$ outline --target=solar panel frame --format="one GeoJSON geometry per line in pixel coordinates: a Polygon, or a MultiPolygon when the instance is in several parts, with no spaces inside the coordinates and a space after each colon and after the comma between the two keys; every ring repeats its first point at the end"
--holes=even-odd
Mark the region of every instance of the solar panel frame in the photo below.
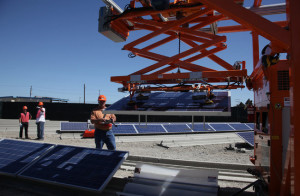
{"type": "Polygon", "coordinates": [[[167,130],[161,125],[163,124],[147,124],[145,125],[134,125],[135,128],[139,134],[158,134],[156,133],[160,134],[167,133],[167,130]],[[154,127],[158,127],[162,129],[159,129],[164,131],[144,131],[148,129],[149,129],[153,130],[154,127]]]}
{"type": "Polygon", "coordinates": [[[252,129],[250,130],[254,130],[255,126],[255,124],[253,123],[243,123],[250,128],[252,129]]]}
{"type": "Polygon", "coordinates": [[[87,128],[88,130],[88,123],[86,122],[61,122],[60,125],[60,130],[61,132],[76,131],[81,132],[86,130],[87,128]]]}
{"type": "Polygon", "coordinates": [[[248,127],[250,126],[248,126],[244,123],[228,123],[230,127],[231,126],[234,130],[238,131],[253,130],[248,127]]]}
{"type": "Polygon", "coordinates": [[[249,131],[251,132],[236,132],[237,135],[247,143],[253,147],[254,145],[254,131],[249,131]],[[250,142],[249,136],[251,137],[251,141],[250,142]]]}
{"type": "Polygon", "coordinates": [[[162,124],[162,125],[168,133],[182,133],[193,132],[193,130],[186,125],[188,124],[162,124]],[[179,131],[175,130],[180,126],[182,126],[184,127],[179,129],[184,131],[179,131]],[[174,127],[174,129],[171,128],[174,127]]]}
{"type": "Polygon", "coordinates": [[[0,174],[4,175],[15,176],[24,170],[40,158],[44,156],[47,152],[51,151],[51,149],[56,145],[44,143],[31,142],[27,141],[22,141],[10,139],[4,139],[0,141],[0,159],[1,165],[6,160],[4,159],[9,159],[14,162],[8,163],[11,165],[9,166],[4,166],[8,169],[4,170],[3,171],[2,166],[0,169],[0,174]],[[2,146],[4,145],[10,145],[9,147],[4,149],[10,150],[9,153],[5,153],[5,158],[2,158],[2,146]],[[19,146],[20,148],[15,149],[14,146],[19,146]],[[21,155],[19,157],[18,150],[21,155]],[[15,168],[14,172],[12,170],[15,168]],[[15,153],[13,154],[10,153],[15,153]]]}
{"type": "MultiPolygon", "coordinates": [[[[123,151],[118,151],[102,150],[89,148],[70,146],[61,145],[57,145],[49,152],[25,170],[20,173],[18,177],[25,179],[56,185],[69,188],[75,188],[75,189],[98,193],[103,191],[103,190],[128,156],[129,152],[123,151]],[[82,150],[86,150],[89,152],[93,152],[95,153],[85,154],[81,155],[80,153],[75,154],[71,158],[67,157],[65,161],[56,163],[54,162],[57,166],[69,171],[64,171],[70,176],[72,171],[71,167],[71,163],[73,163],[80,158],[79,163],[81,160],[88,161],[84,160],[85,156],[90,155],[100,155],[96,153],[124,153],[120,158],[115,165],[111,170],[107,172],[107,168],[101,170],[108,174],[103,181],[95,188],[95,186],[91,187],[79,185],[84,182],[86,184],[90,182],[85,181],[87,177],[87,172],[83,171],[81,172],[79,181],[74,178],[69,179],[73,183],[68,183],[67,177],[62,175],[60,177],[61,180],[51,180],[51,178],[59,177],[59,173],[55,174],[55,170],[50,168],[47,169],[49,175],[51,175],[50,178],[37,176],[29,172],[41,173],[43,174],[40,164],[44,163],[47,168],[47,164],[49,163],[51,166],[51,162],[46,161],[52,160],[50,158],[62,157],[66,155],[52,154],[64,148],[70,148],[82,150]],[[74,156],[79,155],[79,158],[75,159],[74,156]],[[38,169],[33,169],[37,167],[38,165],[38,169]],[[65,182],[63,180],[67,179],[65,182]]],[[[96,173],[95,170],[100,168],[93,168],[92,178],[90,175],[88,178],[98,182],[101,180],[95,178],[96,173]]],[[[108,166],[112,166],[112,163],[103,162],[108,166]]],[[[100,166],[93,162],[93,166],[100,166]]]]}
{"type": "Polygon", "coordinates": [[[117,135],[126,135],[130,134],[128,135],[136,134],[138,133],[136,129],[133,125],[123,124],[124,125],[119,124],[119,125],[116,126],[118,127],[113,126],[112,129],[113,133],[117,135]],[[123,132],[119,131],[120,127],[129,127],[127,126],[132,127],[132,130],[129,132],[123,132]]]}
{"type": "Polygon", "coordinates": [[[187,126],[191,128],[193,132],[212,132],[216,131],[208,124],[210,123],[187,123],[187,126]],[[204,127],[205,125],[205,129],[204,127]]]}
{"type": "Polygon", "coordinates": [[[231,127],[230,127],[228,123],[209,123],[209,124],[214,130],[218,132],[223,131],[233,131],[235,130],[231,127]],[[222,128],[220,131],[219,127],[221,126],[224,126],[223,130],[222,128]],[[224,128],[226,127],[226,126],[230,128],[228,129],[224,128]]]}

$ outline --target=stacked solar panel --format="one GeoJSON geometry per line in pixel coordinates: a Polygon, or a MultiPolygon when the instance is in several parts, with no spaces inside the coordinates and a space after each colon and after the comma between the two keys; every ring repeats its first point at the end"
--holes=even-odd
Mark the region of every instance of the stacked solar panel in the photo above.
{"type": "Polygon", "coordinates": [[[112,177],[119,168],[122,163],[128,156],[128,152],[120,151],[111,151],[80,147],[47,144],[14,140],[5,139],[0,141],[0,173],[3,174],[25,179],[35,180],[35,182],[43,182],[52,183],[63,186],[74,187],[85,190],[94,191],[102,191],[112,177]]]}

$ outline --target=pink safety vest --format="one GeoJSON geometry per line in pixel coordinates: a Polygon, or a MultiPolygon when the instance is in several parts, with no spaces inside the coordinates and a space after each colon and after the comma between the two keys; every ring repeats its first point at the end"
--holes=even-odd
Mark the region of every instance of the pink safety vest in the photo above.
{"type": "Polygon", "coordinates": [[[21,113],[21,122],[29,122],[29,118],[30,116],[29,112],[26,112],[26,116],[24,113],[21,113]]]}
{"type": "MultiPolygon", "coordinates": [[[[41,115],[41,110],[39,109],[37,113],[36,118],[37,120],[41,115]]],[[[46,120],[46,114],[44,110],[44,116],[46,120]]]]}

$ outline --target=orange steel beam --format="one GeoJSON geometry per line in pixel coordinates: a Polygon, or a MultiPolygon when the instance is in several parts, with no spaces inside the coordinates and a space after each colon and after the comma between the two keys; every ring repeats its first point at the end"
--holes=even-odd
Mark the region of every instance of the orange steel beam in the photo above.
{"type": "MultiPolygon", "coordinates": [[[[188,58],[189,62],[192,62],[200,59],[204,57],[208,57],[209,58],[224,68],[228,70],[233,70],[233,69],[232,65],[231,65],[225,61],[214,54],[214,53],[218,52],[227,48],[227,45],[223,45],[216,48],[209,50],[211,51],[203,50],[202,49],[202,53],[198,55],[194,56],[189,59],[188,58]]],[[[193,47],[196,47],[196,44],[193,42],[192,41],[183,39],[184,42],[193,47]]]]}
{"type": "Polygon", "coordinates": [[[259,45],[258,34],[256,32],[252,32],[252,37],[253,53],[253,69],[254,71],[255,67],[259,61],[259,45]]]}
{"type": "MultiPolygon", "coordinates": [[[[222,80],[223,82],[228,80],[227,79],[227,78],[234,77],[238,77],[242,79],[242,78],[247,76],[247,70],[232,70],[228,71],[205,71],[201,72],[202,74],[202,80],[207,79],[204,81],[214,78],[218,78],[222,80]]],[[[146,75],[141,75],[141,81],[139,82],[153,81],[153,80],[157,81],[162,80],[182,80],[184,79],[193,81],[194,80],[190,78],[190,73],[165,73],[167,74],[152,75],[154,74],[146,75]]],[[[125,81],[130,82],[131,78],[131,76],[112,76],[111,79],[112,82],[121,82],[125,81]]],[[[138,83],[138,81],[134,81],[132,82],[138,83]]],[[[198,83],[197,82],[196,79],[194,82],[198,83]]]]}
{"type": "Polygon", "coordinates": [[[291,86],[290,90],[291,100],[290,98],[291,104],[291,134],[290,138],[291,142],[291,155],[292,153],[291,160],[291,195],[300,195],[300,185],[299,187],[300,179],[300,169],[298,168],[300,164],[300,141],[299,143],[300,137],[300,123],[299,119],[300,103],[300,76],[299,78],[300,72],[300,67],[299,69],[300,61],[300,28],[299,24],[300,12],[299,13],[300,8],[300,4],[299,0],[288,0],[288,7],[289,17],[291,43],[290,58],[291,56],[290,63],[290,73],[291,83],[290,81],[291,86]]]}
{"type": "MultiPolygon", "coordinates": [[[[184,34],[200,36],[200,37],[204,37],[209,39],[213,39],[219,36],[208,33],[199,31],[194,31],[196,30],[214,22],[214,20],[219,18],[218,17],[216,18],[215,17],[213,21],[208,23],[206,22],[202,24],[196,25],[195,26],[190,28],[186,28],[175,26],[174,26],[169,30],[175,29],[173,30],[177,32],[179,31],[184,34]]],[[[153,21],[137,18],[133,18],[135,19],[130,19],[131,22],[135,22],[144,24],[151,25],[155,27],[165,28],[166,25],[163,24],[155,21],[153,21]]],[[[172,25],[175,23],[173,22],[174,23],[169,23],[172,25]]],[[[222,15],[221,19],[223,17],[222,15]]]]}
{"type": "MultiPolygon", "coordinates": [[[[229,33],[238,32],[251,31],[251,29],[247,27],[240,25],[237,25],[233,26],[228,26],[218,27],[218,33],[229,33]]],[[[288,26],[288,22],[286,21],[275,21],[277,22],[272,22],[274,23],[280,26],[280,27],[284,27],[288,26]]]]}
{"type": "MultiPolygon", "coordinates": [[[[206,71],[210,70],[213,71],[213,69],[211,69],[194,64],[190,63],[192,61],[186,61],[188,60],[182,61],[178,60],[175,62],[173,63],[179,64],[183,68],[192,71],[206,71]]],[[[152,60],[161,61],[168,58],[168,57],[158,54],[147,51],[144,51],[140,49],[134,48],[132,48],[131,51],[132,51],[138,55],[142,54],[144,57],[152,59],[152,60]]],[[[138,73],[132,73],[134,74],[129,74],[131,75],[135,75],[138,73]]],[[[151,69],[150,71],[152,71],[151,69]]]]}
{"type": "Polygon", "coordinates": [[[224,36],[220,36],[220,37],[194,48],[192,48],[186,51],[179,54],[173,56],[169,58],[166,58],[157,63],[154,64],[138,71],[133,73],[132,75],[143,74],[158,68],[165,65],[176,61],[180,59],[190,55],[196,52],[200,51],[216,44],[221,42],[225,42],[226,41],[226,37],[224,36]]]}
{"type": "Polygon", "coordinates": [[[163,33],[168,30],[173,28],[173,27],[181,25],[186,23],[204,14],[205,14],[212,10],[207,8],[203,10],[202,10],[182,19],[169,24],[164,26],[164,27],[159,30],[158,30],[147,35],[132,42],[124,46],[124,49],[128,50],[136,45],[137,45],[150,39],[163,33]]]}
{"type": "MultiPolygon", "coordinates": [[[[156,10],[158,11],[151,9],[153,8],[149,8],[149,10],[141,10],[143,9],[138,10],[130,11],[126,13],[126,12],[121,15],[120,16],[118,19],[130,19],[134,17],[144,16],[148,15],[159,14],[166,14],[170,12],[172,12],[176,13],[176,11],[180,11],[183,10],[182,6],[177,8],[172,8],[165,10],[156,10]]],[[[200,3],[190,3],[192,4],[187,4],[185,5],[190,6],[194,5],[194,7],[192,7],[184,9],[184,10],[195,11],[199,11],[200,7],[201,8],[205,6],[198,4],[200,3]]]]}
{"type": "Polygon", "coordinates": [[[232,1],[216,0],[198,0],[202,3],[206,5],[215,9],[221,13],[231,18],[244,26],[246,26],[272,42],[277,45],[281,47],[286,51],[288,51],[290,44],[290,37],[288,31],[260,16],[245,8],[237,4],[232,1]]]}
{"type": "Polygon", "coordinates": [[[139,89],[140,92],[144,92],[159,91],[185,91],[200,90],[217,89],[233,89],[242,88],[245,86],[241,85],[219,85],[217,86],[214,85],[210,86],[202,86],[198,89],[195,87],[189,86],[185,86],[167,87],[150,87],[142,89],[139,89]]]}
{"type": "MultiPolygon", "coordinates": [[[[189,35],[183,33],[182,35],[181,33],[181,37],[184,38],[191,39],[191,40],[199,42],[204,43],[208,41],[209,41],[209,39],[205,39],[200,37],[189,35]]],[[[135,27],[139,27],[139,28],[152,31],[156,31],[160,29],[159,28],[152,26],[144,24],[141,24],[135,23],[135,27]]],[[[178,34],[174,31],[170,31],[172,30],[165,32],[163,33],[169,35],[170,35],[178,37],[178,34]]],[[[154,47],[152,46],[146,49],[149,50],[155,47],[160,46],[155,43],[154,42],[155,46],[154,47]]],[[[160,42],[161,45],[165,43],[168,43],[166,42],[170,40],[166,38],[165,38],[164,42],[160,42]]]]}

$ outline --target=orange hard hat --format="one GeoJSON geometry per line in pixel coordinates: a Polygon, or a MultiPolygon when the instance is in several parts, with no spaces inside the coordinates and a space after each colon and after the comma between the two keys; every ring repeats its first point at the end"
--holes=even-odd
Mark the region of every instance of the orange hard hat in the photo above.
{"type": "Polygon", "coordinates": [[[98,98],[98,101],[106,101],[106,97],[104,95],[100,95],[98,98]]]}
{"type": "Polygon", "coordinates": [[[23,106],[23,110],[27,110],[27,106],[23,106]]]}
{"type": "Polygon", "coordinates": [[[43,102],[39,102],[38,104],[39,106],[43,106],[43,102]]]}

